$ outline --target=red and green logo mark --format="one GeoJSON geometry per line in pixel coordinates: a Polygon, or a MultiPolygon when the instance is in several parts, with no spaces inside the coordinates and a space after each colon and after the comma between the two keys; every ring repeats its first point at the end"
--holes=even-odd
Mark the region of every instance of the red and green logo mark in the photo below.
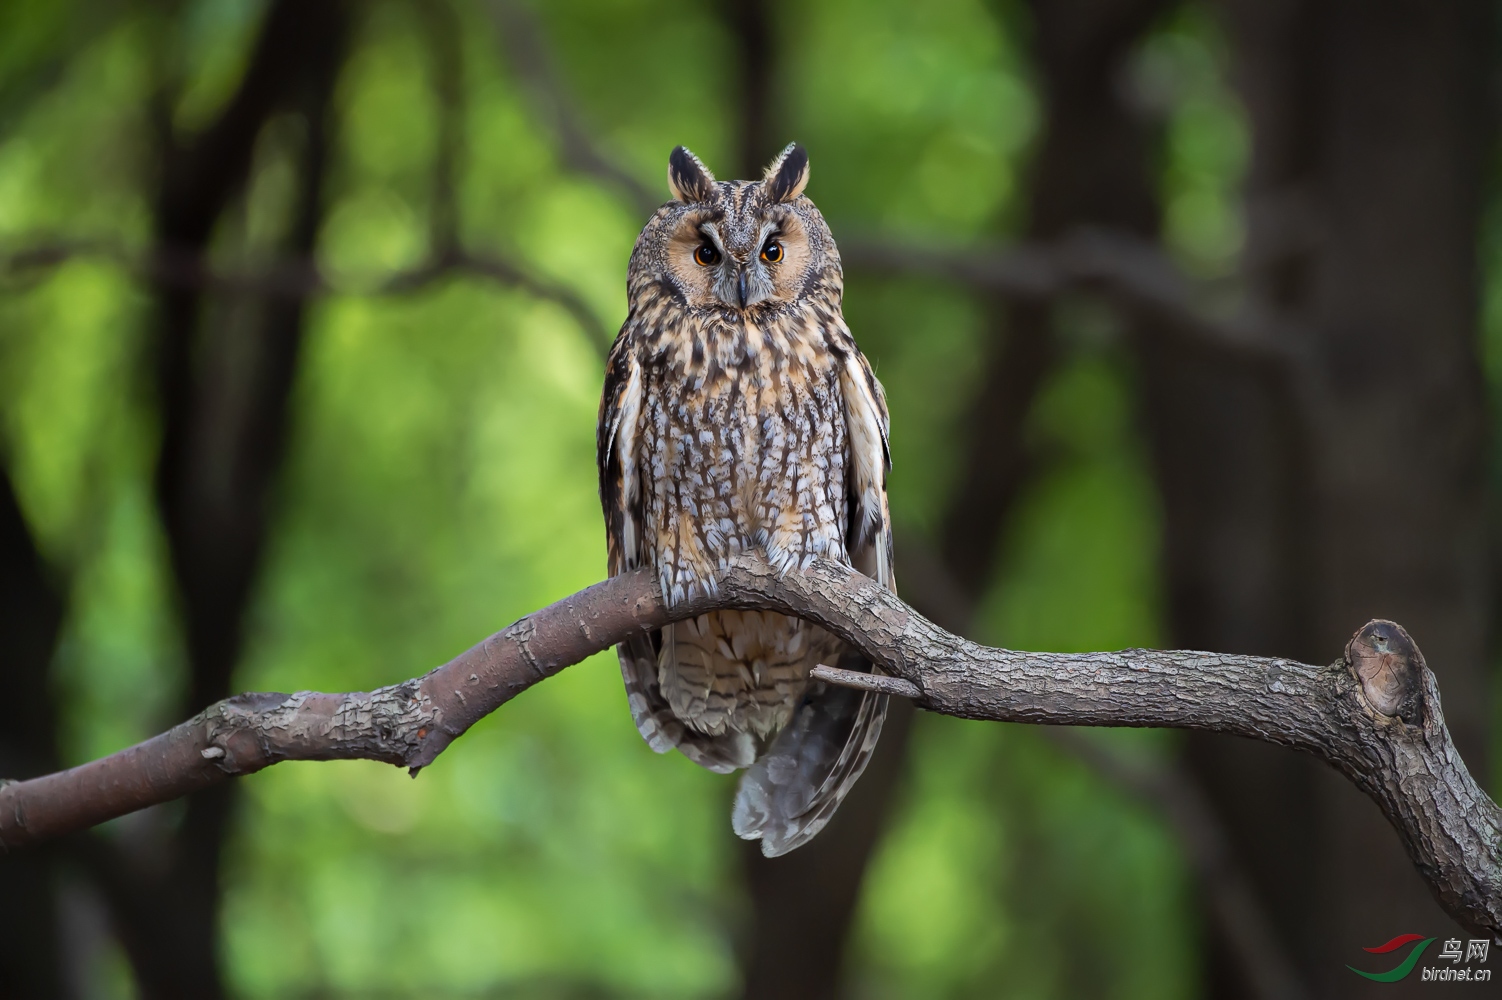
{"type": "Polygon", "coordinates": [[[1414,942],[1419,942],[1399,965],[1388,971],[1380,973],[1367,972],[1348,965],[1347,967],[1359,975],[1376,982],[1394,982],[1404,979],[1413,971],[1425,950],[1436,938],[1425,938],[1419,934],[1410,933],[1397,936],[1380,946],[1362,949],[1371,954],[1387,954],[1392,953],[1414,942]]]}

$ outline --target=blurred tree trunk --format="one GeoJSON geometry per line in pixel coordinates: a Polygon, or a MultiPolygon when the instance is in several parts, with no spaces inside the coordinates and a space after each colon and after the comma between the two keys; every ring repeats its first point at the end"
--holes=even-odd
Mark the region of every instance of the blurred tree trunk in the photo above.
{"type": "MultiPolygon", "coordinates": [[[[9,713],[0,729],[0,776],[22,779],[53,771],[58,767],[56,715],[48,674],[63,614],[63,603],[53,588],[29,532],[6,471],[0,467],[0,638],[0,682],[16,710],[9,713]]],[[[57,850],[50,846],[41,850],[0,854],[0,997],[50,998],[63,996],[62,963],[59,934],[57,850]]]]}
{"type": "MultiPolygon", "coordinates": [[[[846,944],[867,865],[884,825],[904,764],[914,709],[903,699],[892,700],[879,744],[863,775],[826,828],[810,844],[778,859],[764,858],[757,841],[739,844],[751,906],[751,922],[743,956],[743,996],[749,1000],[814,1000],[838,995],[846,944]]],[[[772,5],[769,0],[725,1],[718,8],[737,53],[739,84],[737,91],[737,177],[754,179],[788,140],[772,134],[777,72],[772,5]]]]}
{"type": "MultiPolygon", "coordinates": [[[[1157,232],[1159,214],[1155,189],[1149,174],[1149,137],[1124,100],[1125,61],[1154,22],[1172,5],[1172,0],[1031,0],[1033,51],[1043,106],[1043,131],[1040,147],[1029,174],[1027,238],[1044,243],[1082,225],[1110,227],[1150,237],[1157,232]]],[[[944,561],[955,578],[977,601],[994,577],[998,546],[1013,498],[1027,474],[1028,459],[1021,430],[1040,383],[1055,361],[1051,301],[996,302],[991,305],[995,323],[986,381],[961,430],[973,442],[941,537],[944,561]]]]}
{"type": "MultiPolygon", "coordinates": [[[[163,429],[157,472],[157,498],[175,576],[190,671],[190,691],[176,715],[186,716],[231,693],[231,677],[242,650],[244,617],[259,571],[270,518],[272,493],[285,451],[288,402],[303,332],[305,305],[301,299],[206,295],[197,287],[168,287],[159,293],[156,384],[163,429]]],[[[325,120],[348,29],[345,8],[331,0],[280,0],[268,10],[255,51],[239,88],[215,122],[187,141],[175,140],[166,125],[162,177],[155,216],[158,251],[168,255],[205,254],[236,199],[243,196],[264,127],[275,115],[291,113],[301,124],[301,141],[290,140],[300,187],[278,247],[298,259],[310,259],[322,215],[321,194],[327,147],[325,120]]],[[[223,997],[219,963],[221,858],[236,792],[230,784],[190,797],[180,822],[150,852],[113,850],[96,840],[93,873],[102,886],[145,997],[223,997]]]]}
{"type": "MultiPolygon", "coordinates": [[[[1266,379],[1163,344],[1142,343],[1146,409],[1166,512],[1166,564],[1174,645],[1330,660],[1367,618],[1402,620],[1431,656],[1458,746],[1474,771],[1485,762],[1487,565],[1483,511],[1483,391],[1476,341],[1481,173],[1491,138],[1485,60],[1496,33],[1484,3],[1307,3],[1296,0],[1225,0],[1238,81],[1253,127],[1246,262],[1254,298],[1292,331],[1307,366],[1290,394],[1275,392],[1266,379]]],[[[1408,930],[1444,936],[1459,932],[1437,907],[1371,802],[1317,763],[1262,744],[1194,734],[1188,750],[1305,976],[1323,997],[1362,995],[1367,984],[1342,966],[1361,949],[1408,930]]],[[[1210,993],[1221,998],[1247,996],[1226,960],[1223,943],[1210,941],[1210,993]]]]}
{"type": "MultiPolygon", "coordinates": [[[[1081,224],[1111,225],[1150,235],[1157,229],[1156,197],[1147,174],[1146,137],[1123,103],[1117,82],[1133,45],[1169,5],[1169,0],[1087,0],[1060,4],[1034,3],[1036,52],[1044,85],[1045,123],[1042,144],[1032,170],[1028,236],[1046,240],[1081,224]]],[[[744,997],[792,1000],[838,997],[845,950],[863,878],[903,770],[914,712],[909,702],[894,698],[879,748],[869,768],[829,827],[807,846],[783,858],[767,860],[750,844],[743,851],[754,913],[744,997]]],[[[899,544],[898,575],[917,584],[909,597],[939,623],[962,632],[996,573],[1002,534],[1016,500],[1034,469],[1022,435],[1031,404],[1057,357],[1051,337],[1051,302],[988,302],[991,333],[985,379],[959,431],[968,443],[959,488],[949,504],[939,539],[940,574],[928,571],[923,550],[899,544]],[[959,584],[961,593],[947,593],[949,580],[959,584]]],[[[753,39],[744,48],[746,64],[771,58],[753,39]]],[[[766,142],[748,130],[743,149],[766,142]]]]}
{"type": "Polygon", "coordinates": [[[721,20],[730,34],[736,54],[737,85],[735,89],[736,146],[735,179],[760,180],[763,169],[790,139],[772,135],[773,122],[772,111],[781,94],[777,73],[772,0],[720,0],[719,9],[721,20]]]}

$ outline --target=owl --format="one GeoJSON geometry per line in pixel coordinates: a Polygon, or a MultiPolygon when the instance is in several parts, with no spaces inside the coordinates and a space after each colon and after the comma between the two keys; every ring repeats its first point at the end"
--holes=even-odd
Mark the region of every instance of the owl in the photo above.
{"type": "MultiPolygon", "coordinates": [[[[679,146],[669,157],[668,180],[673,198],[654,213],[637,239],[628,267],[629,314],[610,352],[598,421],[597,456],[611,576],[644,566],[655,574],[669,607],[697,594],[711,595],[732,557],[757,550],[782,573],[806,566],[817,557],[837,560],[894,589],[887,489],[889,423],[884,392],[842,317],[843,278],[838,252],[826,222],[804,192],[810,174],[807,153],[794,143],[775,159],[759,182],[718,182],[694,154],[679,146]]],[[[732,812],[733,830],[775,857],[804,844],[826,824],[871,757],[886,713],[886,697],[812,681],[809,671],[820,663],[871,671],[862,654],[816,625],[771,612],[718,611],[632,638],[618,647],[630,712],[644,739],[658,753],[674,749],[717,773],[744,769],[732,812]]]]}

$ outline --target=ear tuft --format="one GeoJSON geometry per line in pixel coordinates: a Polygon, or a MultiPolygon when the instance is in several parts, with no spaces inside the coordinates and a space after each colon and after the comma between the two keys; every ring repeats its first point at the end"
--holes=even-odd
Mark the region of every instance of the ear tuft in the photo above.
{"type": "Polygon", "coordinates": [[[769,199],[773,202],[785,202],[794,200],[802,194],[809,179],[810,169],[808,154],[798,143],[790,143],[767,168],[764,175],[764,183],[769,199]]]}
{"type": "Polygon", "coordinates": [[[674,148],[669,158],[668,177],[669,187],[675,199],[686,204],[704,201],[710,196],[715,179],[713,175],[691,151],[681,145],[674,148]]]}

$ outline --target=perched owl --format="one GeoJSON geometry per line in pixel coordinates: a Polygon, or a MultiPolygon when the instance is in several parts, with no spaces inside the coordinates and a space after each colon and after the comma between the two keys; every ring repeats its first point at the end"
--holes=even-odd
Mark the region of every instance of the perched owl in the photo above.
{"type": "MultiPolygon", "coordinates": [[[[788,146],[757,182],[720,182],[683,146],[670,155],[668,177],[673,198],[654,213],[635,243],[628,270],[629,315],[610,352],[598,423],[597,453],[611,576],[645,565],[655,572],[669,605],[712,591],[735,553],[757,549],[784,572],[823,557],[840,561],[894,588],[887,502],[888,418],[883,391],[842,318],[843,271],[828,225],[803,192],[809,177],[808,155],[797,144],[788,146]]],[[[719,611],[634,638],[618,647],[631,714],[644,739],[659,753],[675,747],[698,764],[720,773],[745,768],[731,818],[738,836],[761,840],[764,854],[778,856],[806,842],[823,827],[867,764],[885,718],[886,697],[810,681],[810,670],[820,662],[869,671],[862,655],[819,627],[776,613],[719,611]]]]}

